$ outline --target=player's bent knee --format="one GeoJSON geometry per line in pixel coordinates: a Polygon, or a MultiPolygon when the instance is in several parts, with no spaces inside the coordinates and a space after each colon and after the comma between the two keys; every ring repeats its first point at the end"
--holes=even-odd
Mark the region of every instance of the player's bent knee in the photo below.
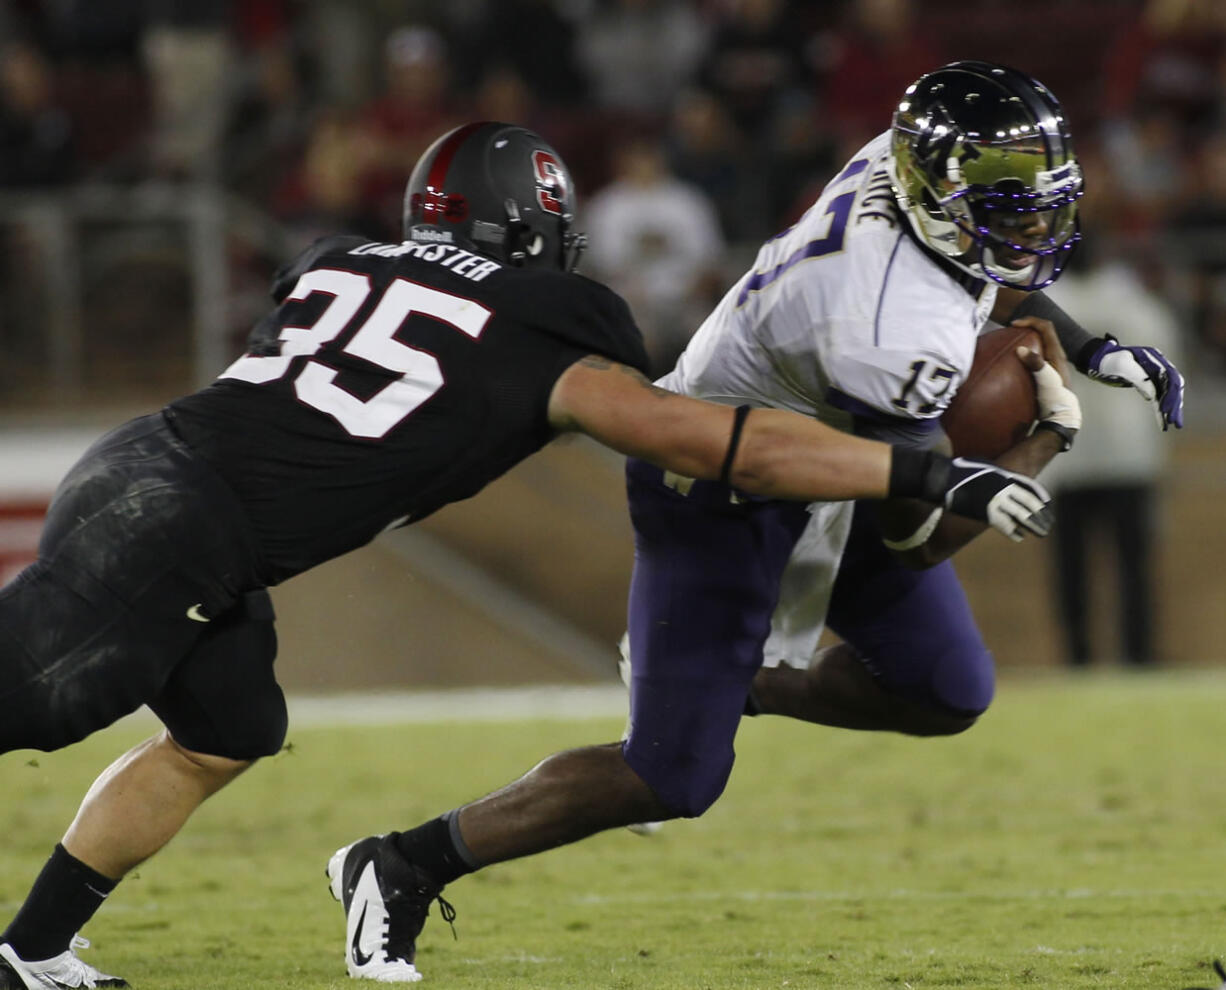
{"type": "Polygon", "coordinates": [[[970,729],[977,721],[979,716],[929,708],[915,711],[901,723],[900,731],[905,734],[924,737],[934,737],[955,735],[970,729]]]}
{"type": "Polygon", "coordinates": [[[187,767],[193,775],[210,782],[210,789],[215,791],[238,776],[255,763],[255,759],[238,759],[192,750],[174,739],[168,731],[164,731],[158,742],[173,753],[174,758],[187,767]]]}
{"type": "Polygon", "coordinates": [[[227,740],[226,751],[220,754],[231,758],[252,761],[279,753],[284,745],[288,727],[288,718],[283,706],[279,718],[249,726],[244,732],[235,734],[227,740]]]}
{"type": "Polygon", "coordinates": [[[725,789],[721,786],[716,788],[695,788],[669,794],[657,792],[657,796],[675,818],[697,818],[706,812],[715,802],[725,789]]]}
{"type": "Polygon", "coordinates": [[[991,653],[979,642],[972,642],[948,651],[940,660],[932,665],[927,680],[912,687],[886,688],[894,697],[892,705],[892,728],[904,734],[927,737],[956,735],[969,730],[992,703],[995,687],[995,672],[991,653]]]}
{"type": "Polygon", "coordinates": [[[967,644],[945,655],[933,670],[930,684],[931,698],[937,708],[947,714],[950,727],[958,733],[973,725],[975,720],[987,710],[993,700],[995,691],[995,669],[992,655],[981,642],[967,644]]]}
{"type": "Polygon", "coordinates": [[[277,754],[283,747],[288,727],[288,717],[283,701],[278,710],[266,711],[262,719],[250,719],[207,732],[182,733],[175,731],[174,744],[184,753],[225,761],[249,764],[261,758],[277,754]]]}
{"type": "Polygon", "coordinates": [[[726,762],[720,765],[684,765],[654,766],[650,772],[637,771],[652,790],[658,801],[676,818],[698,818],[711,807],[724,791],[732,766],[732,759],[726,762]]]}

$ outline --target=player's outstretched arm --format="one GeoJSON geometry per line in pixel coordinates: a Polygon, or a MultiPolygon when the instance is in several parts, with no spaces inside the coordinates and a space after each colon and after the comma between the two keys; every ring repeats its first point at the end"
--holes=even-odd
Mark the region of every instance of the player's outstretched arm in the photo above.
{"type": "Polygon", "coordinates": [[[841,433],[804,416],[780,410],[758,408],[742,420],[738,437],[736,409],[672,393],[651,384],[637,370],[591,355],[568,368],[556,383],[550,401],[550,421],[560,431],[579,431],[624,454],[635,456],[687,477],[709,480],[721,479],[748,493],[805,501],[914,497],[941,505],[950,512],[986,522],[1017,540],[1025,530],[1043,536],[1050,527],[1047,493],[1036,482],[988,464],[911,451],[841,433]]]}
{"type": "MultiPolygon", "coordinates": [[[[736,411],[728,406],[698,400],[659,388],[634,369],[598,356],[590,356],[571,366],[559,379],[550,398],[550,419],[556,429],[582,431],[607,446],[692,479],[718,480],[724,472],[736,411]]],[[[743,491],[775,497],[809,500],[877,499],[888,495],[891,463],[890,446],[837,432],[803,416],[761,408],[746,418],[732,462],[727,466],[727,482],[743,491]]]]}

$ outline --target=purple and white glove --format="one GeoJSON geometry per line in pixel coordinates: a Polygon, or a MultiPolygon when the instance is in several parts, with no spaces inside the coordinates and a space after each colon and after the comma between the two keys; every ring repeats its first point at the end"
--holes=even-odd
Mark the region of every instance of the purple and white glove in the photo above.
{"type": "Polygon", "coordinates": [[[1127,346],[1107,335],[1089,355],[1083,369],[1090,378],[1114,387],[1134,387],[1148,401],[1153,402],[1158,423],[1165,431],[1172,425],[1180,429],[1183,424],[1183,404],[1184,378],[1172,363],[1158,349],[1147,346],[1127,346]]]}

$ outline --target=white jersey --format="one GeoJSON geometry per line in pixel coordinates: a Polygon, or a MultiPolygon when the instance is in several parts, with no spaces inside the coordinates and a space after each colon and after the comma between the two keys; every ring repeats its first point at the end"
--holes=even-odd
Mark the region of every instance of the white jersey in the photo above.
{"type": "MultiPolygon", "coordinates": [[[[731,289],[698,330],[673,369],[658,384],[673,391],[733,405],[782,408],[809,415],[834,428],[850,430],[853,414],[904,421],[937,420],[970,369],[977,335],[987,322],[996,294],[995,284],[960,278],[925,254],[904,228],[906,223],[897,210],[885,168],[890,143],[887,131],[860,150],[795,226],[762,245],[753,267],[731,289]]],[[[852,502],[830,502],[811,505],[811,521],[789,561],[766,649],[766,664],[807,665],[823,629],[829,597],[850,525],[852,502]]]]}

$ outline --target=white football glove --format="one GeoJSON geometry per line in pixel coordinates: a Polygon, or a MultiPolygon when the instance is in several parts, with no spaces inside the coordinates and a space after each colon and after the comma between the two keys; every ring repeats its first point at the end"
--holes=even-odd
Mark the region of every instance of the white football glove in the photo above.
{"type": "MultiPolygon", "coordinates": [[[[1020,541],[1025,531],[1038,536],[1046,536],[1052,527],[1051,496],[1037,481],[987,462],[958,457],[950,458],[933,451],[918,451],[896,444],[892,451],[889,488],[890,497],[916,498],[941,506],[951,513],[989,524],[1014,541],[1020,541]]],[[[926,539],[938,518],[934,513],[907,543],[897,549],[906,549],[926,539]]]]}
{"type": "Polygon", "coordinates": [[[1037,481],[989,463],[956,457],[951,460],[944,498],[944,506],[948,511],[986,522],[1015,542],[1020,542],[1026,532],[1039,536],[1046,536],[1052,527],[1051,496],[1037,481]]]}

